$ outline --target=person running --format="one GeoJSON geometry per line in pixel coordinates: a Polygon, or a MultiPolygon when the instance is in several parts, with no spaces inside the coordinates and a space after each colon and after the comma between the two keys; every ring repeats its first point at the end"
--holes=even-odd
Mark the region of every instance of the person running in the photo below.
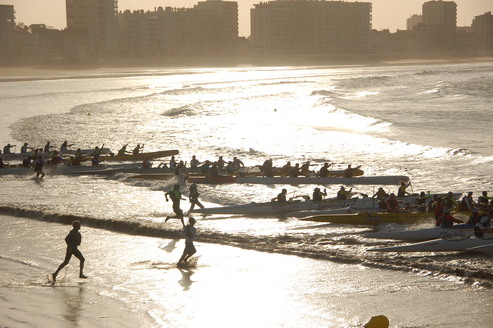
{"type": "Polygon", "coordinates": [[[82,237],[79,231],[81,227],[80,221],[76,220],[72,224],[73,228],[66,237],[65,241],[67,245],[66,255],[64,261],[60,265],[56,271],[52,275],[53,281],[56,282],[56,278],[60,270],[64,268],[69,262],[72,256],[73,255],[79,259],[80,263],[79,277],[84,279],[88,277],[83,274],[83,271],[85,259],[82,254],[78,248],[80,246],[82,237]]]}
{"type": "Polygon", "coordinates": [[[178,184],[175,184],[173,190],[169,191],[170,192],[165,193],[165,198],[167,202],[168,202],[170,198],[173,204],[173,210],[176,215],[174,216],[167,216],[165,220],[165,222],[172,218],[176,218],[181,220],[182,225],[185,226],[183,218],[183,212],[180,207],[180,202],[181,200],[185,200],[182,196],[180,190],[179,191],[180,187],[178,184]]]}
{"type": "Polygon", "coordinates": [[[39,155],[36,159],[34,163],[34,170],[36,174],[36,178],[41,179],[45,176],[45,173],[43,171],[44,162],[41,155],[39,155]]]}
{"type": "Polygon", "coordinates": [[[195,218],[191,217],[189,219],[189,224],[185,225],[183,231],[185,238],[185,248],[182,255],[177,264],[178,265],[182,265],[187,263],[187,262],[190,258],[192,256],[196,253],[196,249],[193,243],[194,239],[197,237],[197,233],[195,228],[194,226],[196,222],[195,218]]]}
{"type": "Polygon", "coordinates": [[[188,210],[189,214],[195,207],[195,205],[199,206],[202,210],[204,207],[198,199],[199,195],[197,188],[197,185],[194,183],[193,182],[190,186],[189,191],[189,200],[191,205],[189,211],[188,210]]]}

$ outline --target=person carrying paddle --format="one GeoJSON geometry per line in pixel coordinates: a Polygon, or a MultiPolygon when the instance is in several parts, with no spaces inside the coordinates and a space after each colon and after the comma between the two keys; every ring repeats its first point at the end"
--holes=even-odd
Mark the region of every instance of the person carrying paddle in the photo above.
{"type": "Polygon", "coordinates": [[[312,200],[315,201],[322,201],[323,199],[323,197],[327,196],[327,193],[325,188],[323,192],[322,192],[320,188],[316,187],[318,188],[315,188],[312,196],[312,200]]]}
{"type": "Polygon", "coordinates": [[[279,203],[286,203],[287,201],[287,189],[282,189],[281,193],[279,193],[276,197],[271,199],[272,203],[273,202],[277,201],[279,203]]]}
{"type": "Polygon", "coordinates": [[[450,214],[450,210],[447,208],[445,208],[443,212],[443,214],[436,222],[436,226],[448,227],[452,227],[454,223],[463,223],[463,221],[455,218],[455,217],[450,214]]]}
{"type": "Polygon", "coordinates": [[[183,218],[183,212],[180,207],[180,202],[181,200],[185,200],[182,196],[180,190],[179,191],[180,187],[178,184],[175,184],[173,190],[170,191],[165,193],[165,198],[167,202],[168,202],[170,198],[173,204],[173,210],[176,215],[174,216],[167,216],[165,220],[165,222],[172,218],[176,218],[181,220],[182,225],[185,226],[183,218]]]}
{"type": "Polygon", "coordinates": [[[387,207],[387,212],[391,213],[395,213],[400,212],[400,208],[398,200],[395,198],[395,194],[393,193],[391,193],[388,200],[387,201],[386,205],[387,207]]]}
{"type": "Polygon", "coordinates": [[[76,220],[72,223],[73,228],[66,237],[65,241],[67,245],[66,255],[64,261],[60,265],[56,271],[52,275],[54,283],[58,274],[60,270],[64,268],[69,262],[72,256],[73,255],[79,259],[80,263],[79,277],[84,279],[88,277],[83,274],[83,271],[85,259],[82,254],[78,248],[81,243],[81,235],[79,231],[81,227],[80,221],[76,220]]]}
{"type": "Polygon", "coordinates": [[[177,264],[178,265],[182,265],[187,263],[188,259],[196,253],[196,249],[193,243],[194,239],[196,238],[197,234],[196,230],[194,226],[196,222],[195,218],[191,217],[189,219],[189,224],[185,226],[184,227],[183,232],[185,236],[185,248],[182,255],[177,264]]]}
{"type": "Polygon", "coordinates": [[[3,153],[6,154],[10,154],[12,153],[10,149],[14,147],[16,147],[16,145],[11,145],[10,143],[6,145],[3,149],[3,153]]]}
{"type": "Polygon", "coordinates": [[[320,169],[318,174],[320,178],[321,177],[328,177],[329,175],[329,168],[334,164],[325,163],[324,164],[321,169],[320,169]]]}
{"type": "Polygon", "coordinates": [[[124,155],[128,153],[131,154],[129,153],[133,153],[131,152],[126,150],[126,149],[128,146],[128,144],[124,144],[126,145],[123,145],[121,149],[118,151],[117,155],[120,156],[124,155]]]}
{"type": "Polygon", "coordinates": [[[139,144],[137,144],[137,145],[133,150],[132,154],[135,155],[139,154],[143,149],[144,148],[144,144],[142,144],[142,146],[139,144]]]}

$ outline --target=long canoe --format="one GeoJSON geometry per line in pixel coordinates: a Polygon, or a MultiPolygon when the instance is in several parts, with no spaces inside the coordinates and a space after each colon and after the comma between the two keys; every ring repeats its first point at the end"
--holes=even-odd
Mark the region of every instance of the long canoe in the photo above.
{"type": "Polygon", "coordinates": [[[493,243],[493,237],[485,238],[469,237],[471,238],[457,239],[459,240],[449,239],[436,239],[428,241],[406,245],[395,246],[391,247],[375,248],[370,249],[367,251],[390,252],[437,252],[460,251],[465,251],[477,247],[488,245],[493,243]]]}
{"type": "Polygon", "coordinates": [[[329,184],[354,185],[399,185],[401,181],[408,181],[410,177],[404,176],[383,176],[361,177],[348,178],[340,177],[328,177],[324,178],[320,177],[278,177],[232,176],[213,176],[209,177],[203,176],[192,176],[187,180],[192,183],[211,184],[237,183],[240,184],[287,184],[291,185],[308,184],[328,185],[329,184]]]}
{"type": "Polygon", "coordinates": [[[360,213],[346,214],[333,214],[309,216],[301,219],[306,221],[327,222],[341,224],[366,225],[375,225],[387,223],[397,223],[401,224],[410,223],[414,223],[424,221],[431,221],[432,217],[432,213],[410,212],[388,213],[387,212],[383,213],[359,212],[360,213]]]}
{"type": "Polygon", "coordinates": [[[284,203],[274,202],[255,203],[255,202],[247,204],[237,205],[199,209],[196,209],[192,212],[202,214],[220,214],[243,215],[276,215],[300,211],[313,210],[331,210],[343,208],[346,208],[355,204],[356,200],[338,200],[332,199],[330,200],[325,200],[317,202],[313,201],[307,201],[295,200],[284,203]]]}
{"type": "Polygon", "coordinates": [[[369,233],[364,236],[367,238],[383,239],[392,240],[413,241],[415,242],[431,240],[440,238],[465,237],[473,235],[473,229],[474,225],[466,224],[460,224],[449,228],[436,227],[411,230],[389,231],[382,231],[369,233]]]}
{"type": "MultiPolygon", "coordinates": [[[[99,157],[100,161],[142,161],[146,159],[154,159],[171,156],[179,154],[179,150],[167,150],[163,151],[159,151],[142,153],[137,154],[115,155],[103,155],[99,157]]],[[[93,157],[86,157],[85,160],[89,160],[93,157]]]]}

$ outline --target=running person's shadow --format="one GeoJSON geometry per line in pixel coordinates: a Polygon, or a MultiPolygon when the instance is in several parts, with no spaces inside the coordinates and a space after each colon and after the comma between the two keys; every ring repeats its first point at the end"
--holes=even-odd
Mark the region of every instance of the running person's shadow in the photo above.
{"type": "Polygon", "coordinates": [[[181,239],[173,239],[166,245],[163,244],[159,245],[159,248],[169,253],[171,253],[176,247],[177,242],[181,239]]]}
{"type": "Polygon", "coordinates": [[[182,279],[177,282],[183,287],[183,291],[188,291],[193,283],[195,281],[191,280],[191,276],[195,273],[194,270],[179,268],[178,268],[182,275],[182,279]]]}

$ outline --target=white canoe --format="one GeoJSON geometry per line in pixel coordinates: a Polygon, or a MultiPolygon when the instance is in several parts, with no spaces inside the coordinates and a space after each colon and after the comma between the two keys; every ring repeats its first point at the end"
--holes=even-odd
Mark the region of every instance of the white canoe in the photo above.
{"type": "Polygon", "coordinates": [[[421,229],[411,230],[389,231],[382,231],[369,233],[365,235],[366,238],[385,239],[409,241],[414,241],[414,242],[431,240],[433,239],[444,238],[448,239],[456,237],[467,237],[473,235],[473,229],[474,225],[462,224],[455,226],[451,228],[444,228],[438,227],[421,229]]]}
{"type": "Polygon", "coordinates": [[[312,210],[326,210],[346,208],[355,203],[355,200],[327,200],[318,202],[295,200],[284,203],[274,202],[255,203],[255,202],[247,204],[199,209],[196,209],[192,212],[202,214],[216,214],[249,215],[277,215],[292,212],[312,210]]]}
{"type": "Polygon", "coordinates": [[[440,252],[461,251],[465,251],[472,248],[482,246],[488,245],[493,243],[493,237],[485,238],[470,237],[470,238],[459,239],[457,240],[449,239],[436,239],[428,241],[406,245],[396,246],[391,247],[375,248],[369,249],[369,251],[390,252],[440,252]]]}

